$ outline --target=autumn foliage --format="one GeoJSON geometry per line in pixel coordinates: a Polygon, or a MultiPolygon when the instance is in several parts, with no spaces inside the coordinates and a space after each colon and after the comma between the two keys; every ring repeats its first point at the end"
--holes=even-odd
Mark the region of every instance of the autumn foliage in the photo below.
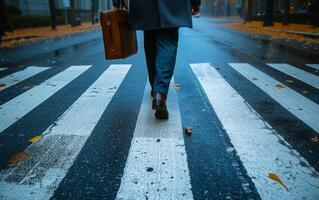
{"type": "Polygon", "coordinates": [[[300,32],[319,34],[319,27],[315,27],[311,25],[297,24],[291,24],[287,26],[285,26],[281,23],[275,23],[274,26],[268,27],[264,27],[262,22],[257,21],[253,21],[251,22],[244,23],[240,22],[236,22],[227,24],[223,24],[223,26],[230,28],[236,29],[242,31],[251,33],[257,35],[264,35],[269,36],[275,39],[281,39],[294,41],[305,42],[310,42],[319,44],[319,39],[311,38],[300,35],[299,34],[289,33],[289,31],[300,32]]]}
{"type": "Polygon", "coordinates": [[[70,25],[61,25],[57,26],[57,30],[51,30],[51,27],[47,26],[48,27],[41,27],[31,28],[17,29],[12,32],[6,32],[5,34],[4,40],[1,45],[1,46],[6,47],[11,47],[16,45],[25,43],[30,42],[38,41],[42,39],[51,38],[80,32],[87,31],[99,28],[101,26],[98,24],[93,25],[90,23],[84,23],[80,26],[75,27],[71,27],[70,25]]]}

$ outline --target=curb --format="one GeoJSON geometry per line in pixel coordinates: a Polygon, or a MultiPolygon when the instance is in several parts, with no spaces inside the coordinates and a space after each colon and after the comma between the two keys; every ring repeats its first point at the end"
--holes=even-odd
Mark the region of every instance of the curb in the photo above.
{"type": "Polygon", "coordinates": [[[45,37],[36,39],[33,41],[28,41],[23,43],[17,44],[11,47],[5,47],[0,45],[0,52],[4,50],[10,50],[18,48],[25,47],[38,43],[39,43],[47,41],[51,41],[53,42],[62,38],[75,36],[83,34],[90,32],[93,32],[98,30],[100,28],[94,28],[96,29],[91,29],[78,32],[69,33],[64,35],[60,35],[49,37],[45,37]]]}
{"type": "Polygon", "coordinates": [[[319,44],[309,43],[311,45],[305,45],[305,43],[304,42],[292,41],[288,42],[284,40],[276,39],[274,39],[266,35],[259,35],[257,36],[250,33],[234,29],[230,27],[222,27],[226,30],[237,33],[254,40],[263,42],[264,43],[270,43],[274,45],[279,48],[283,49],[290,53],[312,60],[314,60],[319,61],[319,49],[319,44]],[[314,48],[311,46],[315,46],[318,47],[318,48],[314,48]]]}
{"type": "Polygon", "coordinates": [[[317,39],[319,39],[319,34],[313,33],[304,32],[292,31],[285,31],[288,33],[300,35],[303,35],[301,36],[317,39]]]}
{"type": "Polygon", "coordinates": [[[279,48],[286,50],[287,52],[301,56],[311,60],[319,60],[319,49],[312,48],[311,46],[305,46],[304,43],[293,41],[295,42],[288,42],[283,40],[273,39],[267,36],[252,36],[250,33],[248,37],[249,37],[258,41],[261,41],[265,43],[271,43],[279,48]],[[287,44],[289,43],[294,43],[292,44],[287,44]]]}

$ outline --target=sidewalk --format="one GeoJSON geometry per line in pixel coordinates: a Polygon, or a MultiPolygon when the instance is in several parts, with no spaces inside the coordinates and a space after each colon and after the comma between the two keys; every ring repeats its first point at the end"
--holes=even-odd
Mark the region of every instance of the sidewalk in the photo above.
{"type": "Polygon", "coordinates": [[[83,24],[80,26],[72,27],[69,25],[59,25],[57,26],[57,30],[53,31],[52,32],[51,27],[39,27],[33,28],[17,29],[12,32],[6,32],[6,34],[3,38],[0,47],[9,48],[18,45],[26,43],[38,41],[44,39],[62,36],[67,35],[74,33],[84,32],[87,31],[97,29],[101,26],[100,25],[99,23],[92,25],[90,21],[85,23],[81,23],[83,24]]]}
{"type": "Polygon", "coordinates": [[[319,27],[314,27],[311,25],[295,24],[291,24],[287,26],[283,26],[282,23],[276,23],[271,27],[263,27],[263,22],[258,21],[254,21],[245,23],[241,22],[234,22],[230,23],[222,24],[222,26],[242,32],[247,33],[253,38],[268,42],[271,42],[292,51],[309,56],[319,56],[319,27]]]}

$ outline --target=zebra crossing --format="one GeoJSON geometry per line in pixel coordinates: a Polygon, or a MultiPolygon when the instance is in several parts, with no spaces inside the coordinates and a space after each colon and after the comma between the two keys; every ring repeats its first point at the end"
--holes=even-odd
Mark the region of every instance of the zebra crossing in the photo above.
{"type": "MultiPolygon", "coordinates": [[[[201,64],[196,64],[190,65],[202,86],[210,102],[221,122],[224,128],[230,137],[232,143],[251,177],[255,177],[253,181],[263,199],[289,199],[293,197],[297,199],[302,199],[306,193],[308,198],[314,199],[318,196],[318,192],[319,179],[312,176],[315,171],[310,168],[308,162],[306,167],[299,165],[300,161],[300,155],[292,155],[290,152],[292,148],[284,140],[268,123],[263,120],[261,116],[248,105],[245,101],[222,77],[215,68],[206,63],[201,64]],[[284,188],[278,187],[275,191],[273,185],[268,179],[267,174],[272,171],[285,176],[284,178],[289,186],[290,191],[288,194],[284,188]],[[277,161],[277,157],[285,159],[280,159],[280,162],[277,161]],[[302,172],[304,176],[298,176],[302,172]],[[283,143],[278,143],[279,139],[283,143]],[[295,177],[295,179],[290,179],[290,177],[295,177]]],[[[245,65],[232,64],[232,66],[238,66],[239,70],[244,70],[245,65]]]]}
{"type": "Polygon", "coordinates": [[[33,76],[39,73],[49,69],[48,67],[41,67],[31,66],[23,70],[12,74],[6,77],[0,79],[0,83],[4,84],[4,86],[0,88],[0,91],[12,86],[33,76]]]}
{"type": "Polygon", "coordinates": [[[0,106],[0,116],[2,120],[0,122],[0,133],[29,112],[39,105],[47,99],[83,73],[92,66],[87,65],[83,66],[72,66],[41,84],[23,93],[17,97],[6,103],[0,106]]]}
{"type": "Polygon", "coordinates": [[[261,89],[270,96],[281,105],[294,115],[304,122],[310,127],[318,133],[319,133],[319,122],[318,124],[319,117],[318,112],[319,114],[319,105],[308,99],[302,95],[296,92],[285,85],[262,72],[250,65],[245,63],[237,64],[230,63],[230,66],[254,84],[261,89]],[[276,86],[281,86],[281,88],[274,87],[276,86]]]}
{"type": "Polygon", "coordinates": [[[153,113],[150,109],[151,106],[150,87],[146,87],[132,142],[128,158],[126,164],[120,188],[117,194],[117,199],[144,199],[146,195],[150,199],[193,199],[191,190],[190,179],[183,136],[181,119],[176,92],[171,89],[168,95],[168,108],[170,111],[170,121],[154,121],[153,113]]]}
{"type": "Polygon", "coordinates": [[[19,199],[23,198],[32,199],[48,199],[52,196],[54,191],[65,175],[83,146],[103,112],[114,95],[129,69],[131,65],[125,65],[120,67],[117,65],[111,65],[100,77],[94,84],[90,86],[76,102],[51,126],[43,133],[43,138],[41,142],[32,144],[26,151],[31,155],[27,161],[16,167],[4,172],[0,175],[4,180],[13,180],[18,185],[7,184],[6,181],[0,183],[1,188],[4,188],[3,193],[3,198],[14,199],[19,199]],[[12,194],[12,189],[18,192],[12,194]],[[26,191],[35,191],[34,193],[24,192],[26,191]],[[59,148],[59,143],[64,145],[59,148]],[[15,176],[19,173],[18,177],[15,176]]]}
{"type": "MultiPolygon", "coordinates": [[[[236,152],[262,199],[316,199],[319,194],[319,173],[264,119],[261,114],[257,113],[210,63],[194,63],[189,66],[194,76],[197,80],[233,145],[236,152]],[[277,173],[290,190],[289,191],[268,178],[268,173],[277,173]]],[[[130,70],[133,66],[129,64],[111,64],[88,88],[56,121],[43,132],[41,141],[30,144],[25,151],[30,155],[27,159],[12,167],[0,171],[0,199],[50,199],[61,182],[67,174],[92,132],[130,70]]],[[[125,166],[117,194],[115,199],[194,199],[188,163],[183,134],[182,121],[176,90],[171,89],[168,96],[168,108],[170,112],[170,118],[167,122],[154,120],[151,104],[150,87],[146,86],[125,166]]],[[[229,63],[228,65],[248,80],[317,133],[319,133],[319,105],[285,85],[247,63],[229,63]],[[281,88],[275,87],[282,84],[281,88]]],[[[93,66],[89,65],[80,65],[69,67],[44,82],[17,96],[0,106],[0,134],[23,117],[93,66]]],[[[288,64],[268,64],[268,66],[299,80],[318,89],[318,76],[298,69],[288,64]]],[[[24,70],[0,79],[0,83],[4,82],[7,90],[16,83],[30,78],[51,68],[48,67],[29,67],[24,70]]],[[[313,69],[318,65],[312,64],[313,69]]]]}
{"type": "Polygon", "coordinates": [[[317,70],[319,70],[319,64],[306,64],[306,66],[313,68],[317,70]]]}
{"type": "Polygon", "coordinates": [[[275,69],[291,76],[316,88],[319,89],[319,77],[313,74],[304,71],[294,67],[288,64],[266,64],[269,66],[275,69]]]}

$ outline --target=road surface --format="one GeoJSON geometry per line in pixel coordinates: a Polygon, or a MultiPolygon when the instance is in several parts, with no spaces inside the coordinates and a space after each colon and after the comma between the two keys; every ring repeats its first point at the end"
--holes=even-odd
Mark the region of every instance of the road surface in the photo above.
{"type": "Polygon", "coordinates": [[[319,195],[319,140],[319,60],[308,60],[297,54],[291,54],[270,43],[259,41],[240,33],[223,28],[219,25],[230,21],[225,19],[195,18],[193,29],[181,29],[177,62],[168,99],[169,121],[156,120],[152,111],[143,48],[142,33],[138,33],[139,53],[124,60],[105,60],[100,30],[40,42],[10,50],[1,50],[0,58],[0,199],[317,199],[319,195]],[[10,158],[20,152],[25,156],[20,163],[8,165],[10,158]],[[192,128],[192,134],[185,134],[185,128],[192,128]],[[37,136],[41,136],[33,143],[28,141],[37,136]],[[276,181],[276,175],[282,182],[276,181]]]}

